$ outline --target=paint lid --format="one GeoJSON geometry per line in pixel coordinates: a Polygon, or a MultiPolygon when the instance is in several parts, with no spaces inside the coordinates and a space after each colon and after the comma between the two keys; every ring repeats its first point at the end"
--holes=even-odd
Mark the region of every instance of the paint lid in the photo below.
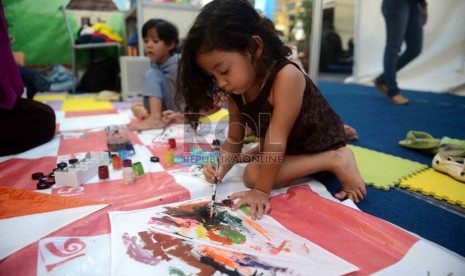
{"type": "Polygon", "coordinates": [[[62,169],[66,168],[67,167],[67,163],[63,162],[61,162],[57,164],[57,168],[62,169]]]}
{"type": "Polygon", "coordinates": [[[45,175],[41,172],[35,172],[37,173],[33,173],[31,176],[33,180],[39,180],[40,176],[41,177],[45,175]]]}
{"type": "Polygon", "coordinates": [[[40,190],[48,189],[50,185],[48,183],[44,182],[38,182],[37,185],[37,189],[40,190]]]}
{"type": "Polygon", "coordinates": [[[76,158],[71,158],[73,159],[69,159],[68,162],[70,164],[74,164],[78,162],[78,159],[76,158]]]}

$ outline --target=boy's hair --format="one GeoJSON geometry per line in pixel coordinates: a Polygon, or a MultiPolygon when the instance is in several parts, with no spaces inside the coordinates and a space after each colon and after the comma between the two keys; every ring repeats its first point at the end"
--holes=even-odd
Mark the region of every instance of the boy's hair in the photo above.
{"type": "Polygon", "coordinates": [[[171,52],[171,54],[177,52],[177,48],[179,43],[179,38],[178,29],[171,23],[165,20],[161,19],[150,19],[143,25],[142,30],[142,38],[146,38],[150,29],[156,29],[159,39],[163,41],[167,44],[174,43],[175,47],[171,52]]]}
{"type": "MultiPolygon", "coordinates": [[[[211,110],[214,106],[214,93],[219,93],[213,78],[204,72],[196,63],[196,56],[200,53],[206,53],[216,50],[231,52],[249,53],[253,55],[256,51],[258,46],[251,36],[257,35],[262,39],[264,46],[262,56],[257,60],[253,60],[253,65],[257,73],[257,78],[262,78],[275,61],[286,58],[291,52],[282,42],[275,31],[255,10],[246,0],[214,0],[202,8],[188,34],[183,44],[178,76],[178,92],[184,99],[186,103],[186,112],[196,113],[202,110],[211,110]]],[[[197,116],[188,117],[190,122],[195,121],[197,116]]]]}

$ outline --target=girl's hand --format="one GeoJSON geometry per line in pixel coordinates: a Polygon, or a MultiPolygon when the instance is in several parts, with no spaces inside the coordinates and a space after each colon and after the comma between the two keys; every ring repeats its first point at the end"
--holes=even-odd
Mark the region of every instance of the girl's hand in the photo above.
{"type": "Polygon", "coordinates": [[[239,199],[239,201],[232,206],[232,210],[236,210],[243,205],[248,205],[250,208],[251,219],[261,219],[263,215],[268,213],[270,209],[269,195],[265,193],[258,190],[252,189],[253,190],[235,193],[230,196],[231,200],[239,199]]]}
{"type": "Polygon", "coordinates": [[[207,163],[204,167],[204,175],[206,180],[211,183],[214,183],[216,175],[218,183],[221,183],[225,174],[226,173],[225,168],[221,163],[218,168],[218,172],[215,171],[215,164],[211,163],[207,163]],[[218,173],[217,174],[217,175],[214,174],[218,173]]]}
{"type": "Polygon", "coordinates": [[[181,112],[176,112],[172,110],[167,110],[162,112],[162,120],[165,124],[178,123],[184,123],[184,114],[180,113],[181,112]]]}

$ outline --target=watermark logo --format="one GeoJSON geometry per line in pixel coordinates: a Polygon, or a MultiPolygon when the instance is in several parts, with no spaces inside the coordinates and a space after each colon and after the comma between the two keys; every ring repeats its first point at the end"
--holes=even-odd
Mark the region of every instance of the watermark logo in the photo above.
{"type": "Polygon", "coordinates": [[[250,116],[244,113],[236,114],[224,115],[224,117],[219,119],[217,123],[208,121],[206,114],[187,114],[190,115],[199,115],[203,118],[201,123],[193,127],[187,124],[184,125],[184,144],[189,146],[183,148],[183,158],[186,163],[191,163],[200,164],[216,162],[217,155],[213,155],[209,153],[217,153],[221,152],[221,163],[227,163],[231,164],[240,163],[252,163],[271,164],[282,163],[283,159],[283,145],[273,140],[273,131],[268,125],[266,135],[261,135],[260,123],[265,122],[270,122],[271,118],[271,114],[267,113],[262,113],[258,115],[258,126],[250,116]],[[266,144],[266,151],[263,151],[264,147],[259,145],[257,151],[252,154],[237,153],[228,151],[229,148],[233,148],[245,142],[247,137],[245,133],[255,130],[254,134],[258,137],[265,136],[259,141],[266,144]],[[220,147],[211,141],[220,141],[231,145],[231,147],[220,147]],[[229,120],[229,116],[233,118],[232,122],[227,123],[229,120]],[[193,148],[201,150],[193,153],[193,148]],[[237,134],[244,133],[242,137],[237,134]]]}

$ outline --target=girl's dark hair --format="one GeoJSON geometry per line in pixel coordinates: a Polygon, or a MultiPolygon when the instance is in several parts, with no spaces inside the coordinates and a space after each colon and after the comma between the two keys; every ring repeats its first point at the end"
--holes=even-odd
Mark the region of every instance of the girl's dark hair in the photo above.
{"type": "Polygon", "coordinates": [[[142,30],[142,37],[145,38],[147,37],[149,30],[153,28],[156,29],[159,39],[163,41],[167,44],[173,43],[176,45],[170,53],[172,54],[177,52],[177,48],[179,43],[179,38],[178,29],[171,23],[165,20],[161,19],[150,19],[143,25],[142,30]]]}
{"type": "MultiPolygon", "coordinates": [[[[286,58],[291,53],[289,48],[284,45],[277,35],[276,31],[264,20],[246,0],[214,0],[202,8],[187,36],[183,44],[178,73],[178,100],[181,96],[186,102],[186,113],[197,113],[201,111],[211,110],[214,106],[214,93],[223,93],[216,87],[214,79],[203,71],[196,63],[196,56],[200,53],[206,53],[216,50],[231,52],[250,53],[253,57],[259,45],[251,37],[257,35],[262,39],[264,46],[262,56],[257,60],[253,60],[253,65],[257,73],[257,80],[263,78],[267,71],[272,65],[274,61],[286,58]]],[[[195,115],[188,115],[187,118],[191,123],[199,118],[195,115]]]]}

